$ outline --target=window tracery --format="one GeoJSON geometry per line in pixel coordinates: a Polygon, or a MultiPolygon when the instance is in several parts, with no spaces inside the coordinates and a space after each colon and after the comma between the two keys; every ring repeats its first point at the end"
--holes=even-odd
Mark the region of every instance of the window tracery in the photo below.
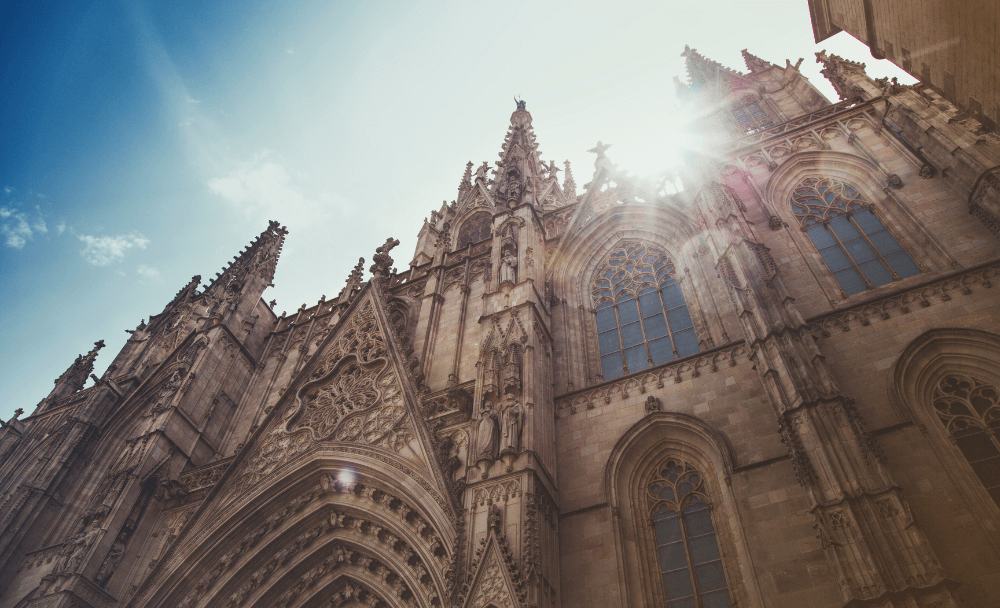
{"type": "Polygon", "coordinates": [[[920,273],[920,269],[873,211],[873,207],[854,186],[835,178],[806,178],[792,193],[792,208],[802,228],[810,238],[846,295],[851,295],[920,273]]]}
{"type": "Polygon", "coordinates": [[[458,241],[457,248],[462,249],[470,244],[474,244],[489,238],[491,234],[492,222],[492,215],[488,212],[485,211],[476,213],[471,216],[463,223],[458,236],[458,241]]]}
{"type": "Polygon", "coordinates": [[[757,100],[748,98],[735,102],[731,107],[731,113],[739,129],[745,134],[753,134],[774,125],[773,121],[767,112],[762,108],[757,100]]]}
{"type": "Polygon", "coordinates": [[[965,374],[951,373],[942,378],[935,390],[933,400],[934,409],[949,435],[963,455],[993,500],[1000,506],[1000,438],[996,437],[1000,429],[1000,390],[995,386],[985,383],[965,374]]]}
{"type": "Polygon", "coordinates": [[[607,380],[697,352],[699,348],[692,321],[672,262],[662,249],[641,242],[626,242],[612,249],[604,265],[596,274],[592,286],[603,379],[607,380]]]}
{"type": "Polygon", "coordinates": [[[646,488],[646,495],[652,527],[663,591],[669,607],[700,608],[730,608],[732,604],[715,530],[711,516],[711,503],[705,492],[703,477],[695,468],[679,459],[671,456],[656,468],[646,488]]]}

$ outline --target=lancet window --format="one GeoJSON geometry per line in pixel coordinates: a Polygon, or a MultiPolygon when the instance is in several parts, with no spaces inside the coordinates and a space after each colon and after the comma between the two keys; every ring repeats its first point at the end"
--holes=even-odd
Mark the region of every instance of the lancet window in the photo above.
{"type": "Polygon", "coordinates": [[[732,604],[711,514],[711,503],[705,491],[703,477],[694,467],[677,458],[668,458],[657,468],[646,487],[647,503],[657,554],[660,577],[668,608],[730,608],[732,604]]]}
{"type": "Polygon", "coordinates": [[[994,501],[1000,507],[1000,439],[997,435],[1000,431],[1000,390],[995,386],[985,383],[965,374],[951,373],[942,378],[934,391],[933,406],[948,433],[994,501]]]}
{"type": "Polygon", "coordinates": [[[743,133],[748,134],[755,133],[773,125],[774,123],[768,113],[762,108],[757,100],[748,98],[734,103],[731,107],[731,113],[737,125],[743,133]]]}
{"type": "Polygon", "coordinates": [[[607,380],[697,352],[699,348],[691,317],[672,262],[663,250],[645,243],[628,242],[619,245],[611,251],[604,266],[597,273],[592,286],[603,378],[607,380]]]}
{"type": "Polygon", "coordinates": [[[851,295],[920,273],[920,269],[873,211],[873,207],[854,186],[834,178],[807,178],[792,193],[792,206],[802,228],[810,238],[845,293],[851,295]]]}
{"type": "Polygon", "coordinates": [[[477,243],[490,237],[492,224],[492,215],[488,212],[477,212],[470,217],[463,223],[459,232],[457,248],[460,249],[464,248],[468,245],[477,243]]]}

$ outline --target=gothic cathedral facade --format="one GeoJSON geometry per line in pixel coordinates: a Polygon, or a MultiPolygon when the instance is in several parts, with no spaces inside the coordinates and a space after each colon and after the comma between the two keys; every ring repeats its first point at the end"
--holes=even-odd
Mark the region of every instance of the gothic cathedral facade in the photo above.
{"type": "Polygon", "coordinates": [[[468,164],[455,197],[425,220],[408,270],[393,268],[393,238],[377,249],[369,269],[362,258],[338,296],[278,317],[261,298],[274,273],[287,231],[274,221],[206,287],[197,276],[157,315],[135,329],[104,375],[84,389],[100,347],[77,359],[30,415],[0,428],[0,608],[575,608],[591,606],[686,608],[986,608],[1000,598],[1000,303],[1000,139],[926,87],[871,80],[862,65],[820,52],[817,57],[842,99],[830,104],[798,71],[799,64],[774,65],[744,51],[748,71],[739,73],[686,48],[689,82],[677,84],[681,102],[699,110],[699,146],[673,179],[641,180],[614,165],[599,142],[592,178],[578,189],[569,163],[543,162],[524,102],[513,112],[496,166],[468,164]]]}

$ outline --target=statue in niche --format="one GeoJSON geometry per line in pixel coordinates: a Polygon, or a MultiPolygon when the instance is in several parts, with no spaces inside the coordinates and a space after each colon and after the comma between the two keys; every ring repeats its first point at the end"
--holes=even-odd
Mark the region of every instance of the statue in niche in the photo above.
{"type": "Polygon", "coordinates": [[[518,399],[512,394],[507,394],[506,399],[507,403],[504,406],[501,412],[501,423],[502,427],[501,444],[501,452],[513,452],[517,454],[519,447],[522,413],[521,405],[518,399]]]}
{"type": "Polygon", "coordinates": [[[497,429],[498,415],[489,401],[484,400],[479,414],[476,446],[478,451],[478,460],[487,460],[492,461],[496,458],[497,448],[497,429]]]}
{"type": "Polygon", "coordinates": [[[82,531],[69,537],[64,543],[60,550],[53,570],[53,574],[71,574],[77,572],[81,566],[88,550],[102,530],[96,521],[95,521],[82,531]]]}
{"type": "Polygon", "coordinates": [[[174,371],[170,377],[164,384],[159,391],[152,407],[149,414],[155,414],[165,411],[170,401],[180,388],[184,376],[179,369],[174,371]]]}
{"type": "Polygon", "coordinates": [[[101,585],[105,584],[117,568],[124,554],[125,546],[129,535],[127,531],[123,531],[118,536],[110,549],[95,578],[96,582],[101,585]]]}
{"type": "Polygon", "coordinates": [[[506,249],[500,262],[500,269],[499,274],[501,283],[508,282],[516,285],[517,279],[516,274],[517,262],[517,258],[513,250],[514,249],[506,249]]]}
{"type": "Polygon", "coordinates": [[[508,176],[507,191],[507,196],[509,204],[512,207],[516,206],[520,200],[521,190],[521,186],[517,177],[513,172],[508,176]]]}

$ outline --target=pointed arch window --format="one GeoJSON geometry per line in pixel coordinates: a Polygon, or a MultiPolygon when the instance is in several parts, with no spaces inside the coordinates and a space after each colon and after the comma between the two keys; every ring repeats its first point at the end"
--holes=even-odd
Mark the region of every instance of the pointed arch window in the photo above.
{"type": "Polygon", "coordinates": [[[699,346],[692,320],[672,262],[663,250],[645,243],[629,242],[618,245],[611,251],[604,266],[598,271],[592,287],[603,378],[606,380],[698,352],[699,346]]]}
{"type": "Polygon", "coordinates": [[[997,387],[964,374],[952,373],[942,378],[934,391],[933,406],[950,437],[961,452],[995,503],[1000,506],[1000,417],[1000,391],[997,387]]]}
{"type": "Polygon", "coordinates": [[[464,249],[467,245],[477,243],[490,237],[492,225],[492,216],[489,212],[483,211],[471,215],[462,225],[458,235],[458,240],[457,249],[464,249]]]}
{"type": "Polygon", "coordinates": [[[846,295],[851,295],[920,273],[920,269],[882,222],[873,212],[873,207],[854,186],[834,178],[807,178],[793,191],[792,206],[802,228],[810,238],[846,295]]]}
{"type": "Polygon", "coordinates": [[[743,134],[750,134],[755,133],[774,125],[773,121],[769,115],[760,105],[758,100],[747,98],[734,103],[731,107],[731,113],[737,125],[743,134]]]}
{"type": "Polygon", "coordinates": [[[730,608],[732,603],[711,513],[711,503],[705,491],[702,475],[693,467],[677,458],[668,458],[655,471],[646,488],[647,499],[662,586],[669,608],[730,608]]]}

